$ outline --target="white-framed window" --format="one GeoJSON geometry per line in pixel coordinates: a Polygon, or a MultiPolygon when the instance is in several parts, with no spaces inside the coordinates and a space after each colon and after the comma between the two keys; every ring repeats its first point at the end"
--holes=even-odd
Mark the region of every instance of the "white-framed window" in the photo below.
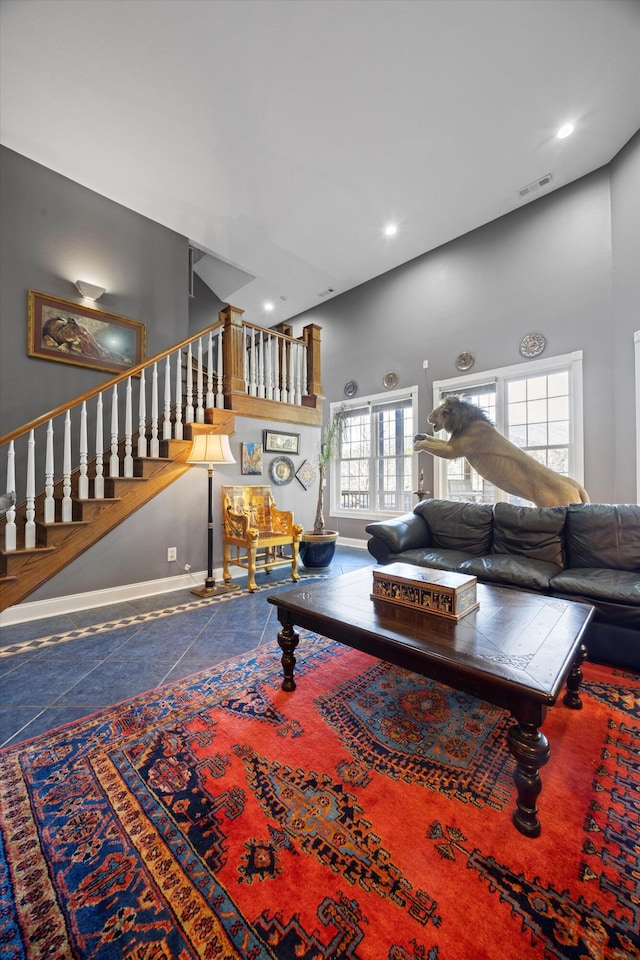
{"type": "MultiPolygon", "coordinates": [[[[448,395],[457,394],[480,407],[500,432],[534,458],[562,475],[569,475],[583,484],[584,466],[582,379],[582,351],[530,362],[435,382],[433,386],[433,403],[435,408],[448,395]]],[[[493,487],[471,468],[465,459],[451,461],[434,457],[434,497],[490,503],[500,500],[526,505],[530,503],[493,487]]]]}
{"type": "Polygon", "coordinates": [[[332,463],[330,509],[331,515],[371,519],[410,511],[414,504],[413,496],[416,480],[417,456],[413,451],[413,439],[416,432],[418,396],[418,386],[330,404],[330,417],[343,407],[346,415],[337,455],[332,463]]]}

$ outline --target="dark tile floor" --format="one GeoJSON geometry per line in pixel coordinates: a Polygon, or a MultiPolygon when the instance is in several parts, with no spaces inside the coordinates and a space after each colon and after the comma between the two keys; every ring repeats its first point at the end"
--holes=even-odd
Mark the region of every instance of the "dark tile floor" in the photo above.
{"type": "MultiPolygon", "coordinates": [[[[240,589],[205,602],[187,590],[0,628],[0,746],[12,745],[173,680],[180,679],[247,650],[268,643],[275,643],[279,626],[274,606],[266,602],[268,594],[293,586],[284,568],[256,575],[259,591],[251,595],[245,589],[246,580],[238,579],[240,589]]],[[[331,567],[316,572],[300,568],[301,577],[338,575],[375,563],[367,550],[338,546],[331,567]]]]}

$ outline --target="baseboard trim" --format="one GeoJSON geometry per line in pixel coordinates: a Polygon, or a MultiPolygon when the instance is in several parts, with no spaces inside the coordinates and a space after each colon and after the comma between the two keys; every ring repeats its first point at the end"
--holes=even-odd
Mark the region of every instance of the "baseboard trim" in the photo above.
{"type": "MultiPolygon", "coordinates": [[[[145,597],[188,589],[203,583],[208,572],[204,571],[97,590],[45,600],[22,603],[0,612],[0,627],[7,626],[62,615],[93,608],[140,599],[145,597]]],[[[366,541],[339,537],[338,544],[366,550],[366,541]]],[[[246,577],[247,573],[234,567],[233,572],[234,579],[246,577]]],[[[222,568],[213,571],[215,581],[222,581],[222,568]]]]}
{"type": "MultiPolygon", "coordinates": [[[[44,600],[24,603],[11,607],[0,613],[0,627],[11,625],[108,605],[116,603],[126,602],[149,596],[173,592],[190,588],[203,583],[207,574],[205,570],[194,573],[125,585],[44,600]]],[[[215,580],[222,579],[222,571],[214,571],[215,580]]]]}

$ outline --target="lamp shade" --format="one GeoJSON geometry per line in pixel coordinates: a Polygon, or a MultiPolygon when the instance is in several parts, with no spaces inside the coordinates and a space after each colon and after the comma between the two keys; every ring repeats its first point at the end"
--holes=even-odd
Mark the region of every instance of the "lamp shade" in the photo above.
{"type": "Polygon", "coordinates": [[[206,464],[221,463],[236,463],[231,450],[228,436],[224,434],[200,434],[193,439],[191,449],[187,458],[187,463],[202,463],[206,464]]]}

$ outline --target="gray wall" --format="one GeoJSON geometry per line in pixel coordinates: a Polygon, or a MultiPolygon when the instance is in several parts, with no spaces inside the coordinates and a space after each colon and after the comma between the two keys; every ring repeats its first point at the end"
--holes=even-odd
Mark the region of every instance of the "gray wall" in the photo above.
{"type": "MultiPolygon", "coordinates": [[[[581,350],[584,354],[585,483],[593,501],[632,502],[635,498],[635,422],[633,414],[633,330],[640,326],[638,288],[640,193],[638,185],[640,134],[635,137],[614,163],[293,319],[294,333],[312,321],[322,327],[324,391],[329,401],[341,399],[345,382],[355,379],[361,396],[383,391],[382,378],[387,369],[399,372],[399,386],[420,385],[420,423],[430,412],[433,381],[456,376],[455,359],[461,351],[471,351],[477,358],[472,372],[526,362],[519,354],[519,342],[529,332],[542,332],[547,340],[545,357],[581,350]],[[612,411],[619,412],[614,425],[612,411]]],[[[365,522],[342,518],[329,521],[346,537],[363,538],[365,522]]],[[[432,458],[422,455],[426,489],[432,489],[432,458]]]]}
{"type": "MultiPolygon", "coordinates": [[[[632,413],[635,403],[633,369],[633,352],[630,345],[634,332],[640,330],[640,132],[618,155],[610,166],[611,186],[612,262],[612,325],[614,348],[612,389],[608,395],[604,390],[600,395],[601,402],[614,404],[614,416],[606,428],[614,435],[615,451],[615,477],[614,500],[619,502],[634,499],[632,481],[637,469],[634,444],[629,437],[635,421],[632,413]]],[[[636,410],[636,418],[640,416],[640,411],[636,410]]]]}
{"type": "Polygon", "coordinates": [[[78,303],[82,301],[74,287],[76,278],[98,283],[108,290],[99,302],[100,310],[145,323],[147,356],[151,356],[188,336],[188,244],[187,239],[5,148],[0,146],[0,270],[0,433],[4,434],[110,378],[101,372],[26,356],[27,297],[29,289],[78,303]]]}

